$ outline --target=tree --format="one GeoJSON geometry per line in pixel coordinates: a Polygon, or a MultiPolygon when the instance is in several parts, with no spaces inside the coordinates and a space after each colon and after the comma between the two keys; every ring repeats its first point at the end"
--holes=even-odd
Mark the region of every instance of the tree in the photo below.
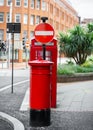
{"type": "Polygon", "coordinates": [[[60,34],[59,32],[59,37],[58,37],[60,49],[60,53],[64,53],[65,55],[66,56],[72,58],[73,58],[76,63],[77,64],[81,65],[82,64],[86,61],[87,56],[90,55],[93,49],[93,32],[90,31],[90,33],[88,27],[87,29],[82,27],[79,25],[78,25],[76,26],[67,33],[68,34],[61,32],[60,34]]]}

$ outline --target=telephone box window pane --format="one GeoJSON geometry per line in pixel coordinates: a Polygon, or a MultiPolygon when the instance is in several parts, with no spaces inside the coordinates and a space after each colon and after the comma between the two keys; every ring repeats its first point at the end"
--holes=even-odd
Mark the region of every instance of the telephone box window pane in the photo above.
{"type": "MultiPolygon", "coordinates": [[[[43,58],[43,51],[36,51],[36,58],[34,59],[43,58]]],[[[47,60],[51,61],[52,57],[51,59],[52,54],[51,51],[46,51],[46,60],[47,60]]]]}

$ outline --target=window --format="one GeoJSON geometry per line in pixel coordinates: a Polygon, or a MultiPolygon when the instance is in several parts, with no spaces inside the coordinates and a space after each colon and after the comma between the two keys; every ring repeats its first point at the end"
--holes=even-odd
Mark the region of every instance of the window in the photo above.
{"type": "Polygon", "coordinates": [[[10,5],[12,1],[13,0],[7,0],[7,5],[10,6],[10,5]]]}
{"type": "Polygon", "coordinates": [[[28,20],[28,15],[26,14],[24,14],[24,24],[27,24],[28,20]]]}
{"type": "Polygon", "coordinates": [[[50,13],[53,14],[53,6],[54,5],[50,4],[50,13]]]}
{"type": "Polygon", "coordinates": [[[33,15],[31,15],[30,20],[30,24],[33,25],[35,24],[35,16],[33,15]]]}
{"type": "Polygon", "coordinates": [[[48,13],[48,4],[47,2],[46,9],[48,13]]]}
{"type": "Polygon", "coordinates": [[[28,7],[28,0],[24,0],[24,7],[28,7]]]}
{"type": "Polygon", "coordinates": [[[42,3],[42,10],[45,11],[46,9],[46,2],[43,0],[42,3]]]}
{"type": "Polygon", "coordinates": [[[30,38],[32,39],[34,35],[34,31],[31,31],[30,34],[30,38]]]}
{"type": "Polygon", "coordinates": [[[4,4],[4,0],[0,0],[0,6],[3,6],[4,4]]]}
{"type": "Polygon", "coordinates": [[[39,24],[40,22],[40,16],[36,16],[36,24],[39,24]]]}
{"type": "Polygon", "coordinates": [[[23,37],[27,38],[27,30],[24,30],[23,33],[23,37]]]}
{"type": "Polygon", "coordinates": [[[1,24],[4,20],[4,13],[0,13],[0,22],[1,24]]]}
{"type": "Polygon", "coordinates": [[[0,29],[0,40],[3,40],[4,38],[4,30],[0,29]]]}
{"type": "Polygon", "coordinates": [[[64,19],[64,11],[62,15],[63,21],[64,19]]]}
{"type": "Polygon", "coordinates": [[[19,14],[15,14],[15,22],[20,23],[21,21],[21,15],[19,14]]]}
{"type": "Polygon", "coordinates": [[[16,0],[16,6],[21,6],[21,0],[16,0]]]}
{"type": "Polygon", "coordinates": [[[37,0],[36,5],[36,7],[39,11],[40,7],[40,0],[37,0]]]}
{"type": "Polygon", "coordinates": [[[58,18],[59,16],[59,9],[57,8],[55,8],[55,14],[58,18]]]}
{"type": "Polygon", "coordinates": [[[10,13],[7,13],[6,21],[7,23],[10,22],[10,13]]]}
{"type": "Polygon", "coordinates": [[[14,36],[15,40],[20,40],[20,33],[15,33],[14,36]]]}
{"type": "Polygon", "coordinates": [[[33,0],[31,0],[31,8],[34,9],[35,7],[35,1],[33,0]]]}

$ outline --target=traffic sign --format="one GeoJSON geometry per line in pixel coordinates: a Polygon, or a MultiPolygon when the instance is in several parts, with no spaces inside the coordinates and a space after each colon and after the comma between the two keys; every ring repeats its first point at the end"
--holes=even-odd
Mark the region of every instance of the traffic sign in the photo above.
{"type": "Polygon", "coordinates": [[[46,23],[40,23],[40,24],[36,26],[34,33],[36,41],[43,43],[41,44],[46,44],[50,42],[50,40],[51,42],[54,36],[54,30],[52,26],[50,24],[46,23]]]}

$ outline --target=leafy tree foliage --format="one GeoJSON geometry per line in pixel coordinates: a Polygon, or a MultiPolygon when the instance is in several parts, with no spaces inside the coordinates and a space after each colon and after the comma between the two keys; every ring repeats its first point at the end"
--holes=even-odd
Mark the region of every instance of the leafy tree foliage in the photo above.
{"type": "Polygon", "coordinates": [[[86,61],[87,56],[90,55],[93,49],[93,24],[89,25],[88,23],[88,26],[85,28],[84,28],[79,25],[76,26],[67,33],[60,32],[59,35],[58,39],[59,41],[60,50],[59,53],[64,53],[65,55],[66,56],[72,58],[73,58],[76,63],[77,64],[81,65],[82,64],[86,61]]]}

